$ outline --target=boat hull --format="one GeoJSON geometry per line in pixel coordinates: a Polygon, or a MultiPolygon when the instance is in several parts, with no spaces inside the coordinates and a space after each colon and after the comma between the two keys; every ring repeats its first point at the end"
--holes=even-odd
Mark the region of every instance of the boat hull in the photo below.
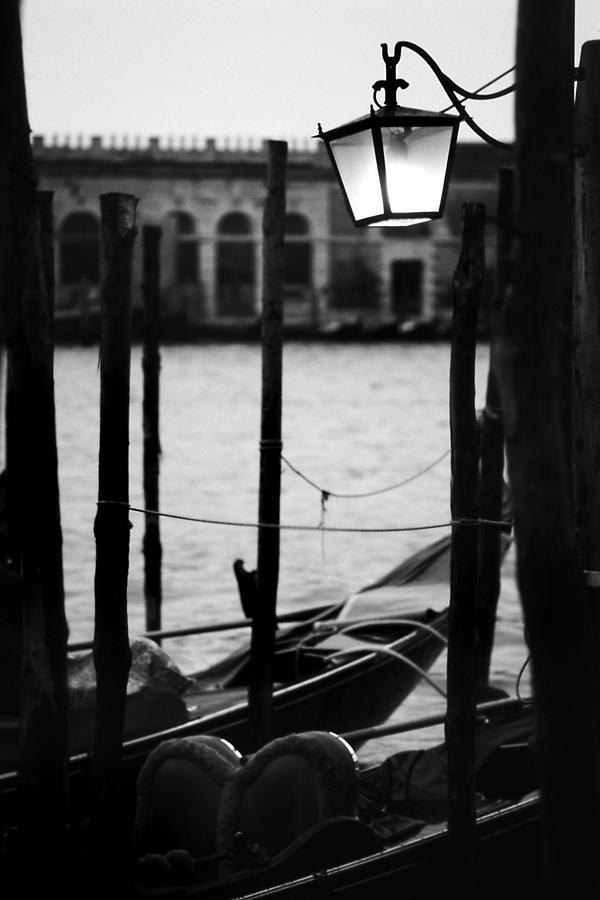
{"type": "MultiPolygon", "coordinates": [[[[272,737],[309,730],[343,732],[380,724],[390,716],[411,692],[422,677],[419,672],[428,670],[444,649],[443,636],[447,633],[448,611],[424,613],[422,617],[429,629],[416,628],[402,641],[394,646],[413,665],[382,651],[364,652],[357,658],[333,667],[319,674],[275,690],[273,694],[272,737]]],[[[137,776],[148,754],[164,740],[203,734],[220,736],[230,741],[243,753],[251,752],[248,735],[249,710],[245,692],[234,688],[221,696],[215,691],[214,699],[230,705],[174,727],[124,742],[119,779],[125,817],[132,818],[137,776]],[[234,694],[238,702],[227,701],[234,694]]],[[[74,822],[89,817],[91,800],[91,757],[87,752],[71,757],[69,765],[71,811],[74,822]]],[[[18,780],[15,772],[0,774],[0,824],[9,824],[18,820],[18,780]]]]}

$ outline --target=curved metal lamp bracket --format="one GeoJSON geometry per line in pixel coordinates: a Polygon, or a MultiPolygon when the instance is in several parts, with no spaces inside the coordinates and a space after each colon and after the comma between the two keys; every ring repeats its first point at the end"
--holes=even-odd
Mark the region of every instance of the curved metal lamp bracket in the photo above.
{"type": "Polygon", "coordinates": [[[478,92],[471,92],[461,87],[442,71],[430,54],[418,45],[411,42],[403,41],[396,43],[393,54],[388,54],[388,47],[386,43],[381,44],[383,59],[386,65],[386,78],[373,84],[373,101],[379,108],[392,107],[396,106],[396,90],[408,87],[408,83],[402,79],[396,78],[396,67],[400,59],[403,48],[411,50],[423,59],[433,71],[452,104],[461,117],[478,136],[491,145],[508,150],[512,149],[512,145],[494,138],[476,123],[465,109],[461,100],[483,100],[496,99],[514,92],[516,84],[503,89],[485,94],[478,92]],[[378,102],[376,96],[377,92],[382,89],[386,90],[384,105],[378,102]]]}

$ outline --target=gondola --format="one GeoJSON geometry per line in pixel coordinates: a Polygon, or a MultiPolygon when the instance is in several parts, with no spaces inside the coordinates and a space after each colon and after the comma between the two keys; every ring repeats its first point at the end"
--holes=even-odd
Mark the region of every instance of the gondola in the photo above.
{"type": "MultiPolygon", "coordinates": [[[[400,750],[375,767],[359,768],[351,744],[333,733],[311,732],[274,741],[246,760],[237,760],[230,746],[220,748],[201,737],[185,757],[188,790],[182,803],[181,787],[165,799],[168,781],[182,775],[183,747],[169,743],[150,757],[139,777],[130,894],[137,898],[169,900],[260,900],[296,900],[320,897],[362,898],[435,897],[449,889],[446,745],[400,750]],[[218,768],[207,765],[212,756],[221,761],[218,768]],[[196,799],[209,796],[212,800],[193,807],[196,799]],[[210,779],[218,794],[205,792],[210,779]],[[185,804],[189,816],[179,814],[185,804]]],[[[516,697],[479,704],[475,739],[476,861],[473,896],[495,898],[536,896],[540,878],[539,847],[540,800],[535,755],[534,712],[532,702],[516,697]]],[[[434,716],[413,724],[417,727],[437,722],[434,716]]]]}
{"type": "MultiPolygon", "coordinates": [[[[278,630],[273,666],[272,737],[310,729],[342,731],[376,725],[386,720],[405,699],[444,650],[448,621],[450,537],[444,537],[409,557],[386,576],[339,603],[297,614],[301,622],[278,630]]],[[[203,671],[184,676],[152,643],[144,639],[129,682],[136,688],[128,694],[121,771],[124,803],[133,806],[134,781],[147,755],[164,740],[216,734],[248,752],[248,681],[250,673],[250,652],[248,643],[203,671]]],[[[91,750],[93,743],[93,705],[87,704],[76,696],[70,712],[70,743],[69,777],[72,812],[76,821],[90,815],[91,750]]],[[[0,825],[18,821],[18,775],[6,762],[17,759],[18,719],[12,715],[0,717],[0,752],[7,770],[0,774],[0,825]]],[[[85,697],[86,673],[91,657],[74,660],[81,696],[85,697]]]]}

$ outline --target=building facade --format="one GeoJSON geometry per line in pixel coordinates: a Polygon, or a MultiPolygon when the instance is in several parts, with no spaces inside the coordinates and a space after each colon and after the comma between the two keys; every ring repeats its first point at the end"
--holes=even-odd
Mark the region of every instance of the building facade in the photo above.
{"type": "MultiPolygon", "coordinates": [[[[266,193],[267,145],[232,145],[209,139],[201,146],[165,144],[156,138],[131,146],[94,138],[86,145],[34,136],[33,149],[41,189],[53,191],[56,251],[56,325],[71,322],[84,330],[98,313],[101,277],[100,194],[117,191],[138,197],[137,229],[149,224],[161,226],[161,314],[165,324],[183,339],[219,330],[224,334],[253,326],[260,317],[262,274],[262,213],[266,193]]],[[[357,324],[368,331],[384,327],[406,331],[416,324],[447,321],[451,305],[451,281],[461,241],[461,211],[463,202],[482,202],[494,220],[499,166],[510,165],[510,154],[481,143],[458,144],[445,214],[441,220],[408,228],[355,228],[351,221],[320,141],[311,146],[289,146],[286,189],[284,327],[300,333],[322,333],[357,324]]],[[[488,224],[486,240],[487,302],[493,292],[496,238],[494,225],[488,224]]],[[[141,308],[142,261],[139,234],[134,251],[134,310],[141,308]]]]}

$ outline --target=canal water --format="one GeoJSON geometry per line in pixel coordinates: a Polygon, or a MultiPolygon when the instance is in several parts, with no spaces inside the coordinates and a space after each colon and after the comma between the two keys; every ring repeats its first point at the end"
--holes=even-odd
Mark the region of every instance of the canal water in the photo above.
{"type": "MultiPolygon", "coordinates": [[[[450,487],[448,387],[450,354],[448,344],[291,342],[283,348],[283,457],[281,511],[281,553],[278,610],[341,599],[383,575],[405,557],[448,532],[450,487]],[[332,533],[318,526],[361,530],[332,533]]],[[[196,344],[161,348],[161,511],[204,521],[162,518],[164,628],[239,618],[242,613],[232,565],[238,557],[251,569],[256,563],[261,382],[261,352],[259,344],[196,344]]],[[[92,530],[96,510],[100,385],[97,347],[59,347],[55,356],[55,383],[66,599],[71,641],[91,638],[93,629],[95,543],[92,530]]],[[[518,598],[514,589],[502,596],[491,680],[511,694],[526,656],[518,598]]],[[[132,354],[130,424],[130,503],[143,508],[142,463],[142,384],[141,349],[135,346],[132,354]]],[[[165,647],[183,669],[199,668],[215,660],[244,637],[239,631],[170,641],[165,647]]],[[[130,634],[143,630],[143,515],[132,510],[129,591],[130,634]]],[[[426,714],[443,708],[443,698],[425,682],[397,713],[397,718],[426,714]]],[[[477,405],[483,405],[490,349],[483,344],[477,355],[477,405]]],[[[367,745],[366,754],[373,756],[397,745],[393,738],[367,745]]],[[[444,653],[431,673],[443,688],[446,658],[444,653]]],[[[427,732],[427,740],[436,740],[440,729],[427,732]]],[[[527,672],[520,689],[527,694],[527,672]]]]}

